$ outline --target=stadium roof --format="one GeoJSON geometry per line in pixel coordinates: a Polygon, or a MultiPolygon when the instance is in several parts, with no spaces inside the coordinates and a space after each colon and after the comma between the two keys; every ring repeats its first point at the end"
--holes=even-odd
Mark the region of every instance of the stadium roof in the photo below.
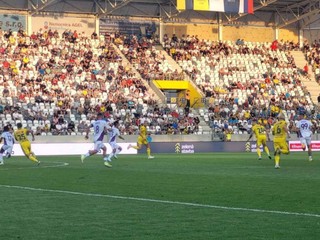
{"type": "MultiPolygon", "coordinates": [[[[231,23],[234,21],[240,20],[247,14],[230,14],[224,13],[220,14],[216,12],[198,12],[189,10],[182,12],[176,9],[176,0],[9,0],[0,0],[0,9],[28,10],[32,15],[41,12],[67,12],[88,13],[95,14],[101,17],[114,16],[133,16],[157,18],[167,21],[178,18],[187,18],[195,14],[199,17],[210,19],[217,19],[219,16],[223,23],[231,23]]],[[[255,15],[261,14],[265,16],[270,15],[264,20],[275,24],[272,26],[283,27],[298,22],[300,27],[304,27],[320,19],[320,0],[254,0],[254,7],[255,15]]]]}

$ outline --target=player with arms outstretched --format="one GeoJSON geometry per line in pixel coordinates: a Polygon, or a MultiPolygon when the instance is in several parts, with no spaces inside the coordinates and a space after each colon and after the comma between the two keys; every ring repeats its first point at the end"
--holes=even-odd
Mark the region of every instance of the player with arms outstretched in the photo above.
{"type": "Polygon", "coordinates": [[[144,123],[140,125],[139,134],[137,141],[137,146],[132,146],[131,143],[128,147],[128,149],[133,148],[139,150],[142,148],[142,145],[145,145],[147,149],[148,160],[149,159],[153,159],[154,157],[155,156],[151,156],[151,150],[150,145],[147,139],[148,135],[147,134],[147,121],[144,121],[144,123]]]}
{"type": "Polygon", "coordinates": [[[103,119],[103,114],[98,112],[97,116],[97,120],[92,123],[88,128],[87,126],[86,132],[85,139],[88,139],[89,137],[90,128],[93,128],[94,132],[93,131],[94,137],[93,135],[94,141],[94,148],[93,150],[89,150],[86,154],[81,155],[81,160],[83,164],[84,160],[84,159],[88,157],[98,153],[101,149],[104,152],[102,152],[104,159],[104,165],[108,167],[112,167],[112,166],[108,161],[106,157],[106,153],[107,149],[103,142],[104,136],[106,132],[110,129],[110,125],[108,124],[106,120],[103,119]]]}
{"type": "Polygon", "coordinates": [[[274,125],[272,129],[272,133],[274,137],[274,140],[273,138],[275,153],[274,152],[275,158],[275,168],[278,169],[280,168],[280,154],[289,154],[289,149],[287,141],[287,138],[290,138],[289,132],[287,126],[283,112],[278,115],[278,120],[274,125]]]}
{"type": "Polygon", "coordinates": [[[299,116],[299,120],[296,125],[295,128],[295,132],[296,130],[299,140],[300,140],[303,151],[307,150],[306,149],[306,146],[308,149],[308,153],[309,161],[312,161],[312,151],[311,142],[313,130],[313,124],[308,120],[304,118],[304,113],[300,113],[299,116]]]}
{"type": "Polygon", "coordinates": [[[258,156],[258,160],[261,160],[261,153],[260,146],[263,145],[265,151],[268,156],[269,159],[272,159],[271,158],[268,146],[267,145],[267,139],[270,140],[269,135],[266,130],[264,126],[257,121],[257,119],[253,119],[253,124],[252,131],[247,141],[248,141],[252,138],[253,134],[255,135],[256,139],[256,147],[258,156]]]}
{"type": "Polygon", "coordinates": [[[31,144],[27,136],[30,133],[32,137],[32,141],[36,140],[35,139],[33,131],[31,131],[25,128],[23,128],[21,123],[17,123],[17,129],[14,133],[14,135],[15,139],[19,142],[22,150],[26,157],[32,161],[37,163],[39,166],[40,162],[36,157],[34,153],[32,152],[31,148],[31,144]]]}

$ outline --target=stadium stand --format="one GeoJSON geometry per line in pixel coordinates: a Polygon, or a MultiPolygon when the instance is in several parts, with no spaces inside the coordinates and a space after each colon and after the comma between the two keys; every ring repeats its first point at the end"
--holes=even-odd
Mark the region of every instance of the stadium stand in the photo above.
{"type": "Polygon", "coordinates": [[[195,36],[186,36],[181,38],[165,36],[163,46],[172,57],[179,63],[183,70],[187,72],[200,89],[204,92],[212,106],[207,109],[203,109],[199,112],[209,124],[214,128],[231,130],[235,133],[241,133],[251,127],[247,125],[251,118],[262,118],[264,121],[272,123],[272,119],[268,119],[268,116],[275,118],[281,109],[285,110],[288,120],[292,121],[296,120],[295,114],[299,111],[304,111],[311,115],[314,113],[314,105],[306,88],[302,83],[303,76],[296,66],[290,51],[299,49],[298,45],[290,42],[256,43],[239,40],[235,42],[219,42],[200,40],[195,36]]]}
{"type": "Polygon", "coordinates": [[[20,122],[32,129],[35,133],[40,135],[51,134],[55,135],[66,134],[83,134],[85,127],[92,121],[97,111],[105,112],[106,116],[112,119],[120,119],[120,128],[123,134],[135,134],[140,121],[149,121],[151,132],[156,134],[171,133],[180,133],[189,134],[198,131],[197,119],[191,115],[186,118],[182,113],[178,113],[164,106],[157,107],[156,101],[151,92],[141,79],[134,74],[133,66],[127,64],[116,52],[111,39],[93,35],[89,37],[73,31],[65,31],[61,36],[56,32],[39,30],[29,37],[25,33],[1,32],[2,69],[0,80],[0,89],[2,93],[1,102],[3,107],[1,125],[20,122]]]}
{"type": "MultiPolygon", "coordinates": [[[[116,33],[101,35],[93,34],[89,36],[69,30],[60,35],[56,32],[39,30],[28,37],[23,31],[16,32],[2,31],[0,41],[2,57],[0,78],[1,104],[1,124],[22,122],[24,126],[29,126],[37,135],[83,134],[85,128],[93,119],[97,111],[105,112],[106,117],[113,119],[120,119],[120,129],[123,134],[137,134],[137,125],[143,121],[148,121],[150,125],[148,130],[155,134],[203,134],[202,119],[216,132],[232,131],[235,135],[248,132],[252,118],[260,118],[270,124],[281,110],[285,110],[288,119],[294,123],[296,111],[306,111],[309,116],[315,115],[315,109],[306,89],[301,81],[301,74],[297,69],[290,51],[299,47],[291,42],[256,43],[239,40],[235,42],[219,42],[200,40],[194,36],[188,36],[181,38],[164,36],[163,47],[190,77],[207,97],[208,107],[195,111],[191,111],[186,117],[185,112],[158,103],[154,94],[144,82],[156,79],[184,79],[184,73],[175,71],[157,47],[159,39],[140,37],[133,35],[127,36],[116,33]],[[119,50],[127,59],[123,58],[118,52],[119,50]]],[[[318,121],[318,114],[313,118],[318,121]]]]}

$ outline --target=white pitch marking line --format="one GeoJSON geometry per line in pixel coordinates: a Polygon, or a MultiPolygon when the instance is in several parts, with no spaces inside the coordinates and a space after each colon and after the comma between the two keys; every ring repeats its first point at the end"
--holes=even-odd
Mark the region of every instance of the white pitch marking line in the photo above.
{"type": "Polygon", "coordinates": [[[272,210],[255,209],[247,208],[236,207],[232,207],[213,205],[193,203],[175,201],[163,200],[143,198],[109,195],[90,193],[77,192],[61,190],[44,189],[20,186],[4,185],[0,185],[0,187],[7,188],[12,188],[32,191],[49,192],[66,194],[86,196],[93,197],[98,197],[116,199],[129,200],[146,202],[150,202],[167,204],[187,206],[203,208],[210,208],[226,210],[237,211],[255,212],[260,213],[265,213],[283,215],[301,216],[308,217],[320,218],[320,214],[306,213],[292,212],[272,210]]]}
{"type": "Polygon", "coordinates": [[[4,168],[0,167],[0,170],[5,171],[12,170],[16,170],[31,169],[48,168],[52,168],[68,166],[69,164],[70,163],[62,162],[51,162],[49,163],[53,163],[56,165],[52,165],[44,166],[43,165],[37,166],[24,167],[16,168],[4,168]]]}

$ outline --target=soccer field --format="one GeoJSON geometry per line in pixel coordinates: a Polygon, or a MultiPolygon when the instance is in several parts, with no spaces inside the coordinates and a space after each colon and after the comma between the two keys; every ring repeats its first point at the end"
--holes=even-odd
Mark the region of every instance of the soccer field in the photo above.
{"type": "Polygon", "coordinates": [[[274,161],[266,158],[258,162],[256,153],[213,153],[211,154],[171,154],[155,155],[156,159],[148,160],[145,155],[119,155],[119,159],[113,161],[113,168],[105,168],[100,156],[88,157],[82,165],[79,156],[59,157],[40,157],[42,164],[38,167],[24,157],[13,157],[0,167],[0,239],[68,239],[72,240],[85,239],[184,239],[282,239],[320,239],[320,160],[316,152],[313,162],[307,162],[307,153],[293,153],[288,156],[282,156],[281,169],[274,169],[274,161]]]}

